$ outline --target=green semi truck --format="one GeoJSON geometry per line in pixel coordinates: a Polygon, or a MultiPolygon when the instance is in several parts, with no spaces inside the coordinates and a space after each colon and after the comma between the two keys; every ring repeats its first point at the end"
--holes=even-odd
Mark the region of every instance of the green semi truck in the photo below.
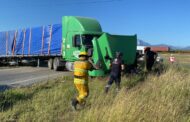
{"type": "Polygon", "coordinates": [[[67,17],[63,17],[62,26],[63,24],[62,37],[63,45],[62,49],[62,53],[64,61],[66,61],[66,66],[68,70],[72,70],[73,62],[74,61],[78,59],[78,54],[79,56],[80,51],[87,51],[95,64],[99,66],[101,68],[98,70],[94,70],[90,72],[89,71],[90,76],[102,76],[106,74],[106,72],[108,72],[110,64],[110,59],[114,58],[116,52],[118,51],[123,53],[123,59],[125,64],[129,66],[134,64],[136,56],[137,36],[135,35],[131,36],[119,35],[111,35],[108,33],[103,32],[99,23],[97,20],[89,18],[66,16],[67,17]]]}
{"type": "Polygon", "coordinates": [[[81,51],[87,51],[89,56],[95,65],[97,65],[100,69],[89,72],[90,76],[103,76],[109,71],[110,59],[114,58],[116,52],[118,51],[123,53],[123,57],[124,63],[128,66],[133,65],[135,61],[136,57],[137,37],[136,35],[129,36],[123,35],[112,35],[103,31],[98,21],[94,19],[82,17],[68,16],[62,17],[62,24],[58,24],[45,26],[34,28],[28,28],[20,30],[10,31],[4,32],[0,32],[0,64],[7,64],[5,63],[14,64],[19,64],[26,63],[32,61],[36,61],[39,67],[41,61],[48,61],[48,65],[49,69],[59,70],[65,68],[71,71],[73,70],[73,62],[78,60],[78,56],[81,51]]]}

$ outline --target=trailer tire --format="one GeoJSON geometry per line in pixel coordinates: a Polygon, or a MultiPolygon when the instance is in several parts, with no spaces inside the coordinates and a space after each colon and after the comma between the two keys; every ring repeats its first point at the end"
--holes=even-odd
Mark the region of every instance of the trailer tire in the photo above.
{"type": "Polygon", "coordinates": [[[55,71],[59,71],[60,67],[59,65],[61,64],[59,64],[60,60],[59,58],[54,58],[53,63],[53,68],[55,71]]]}
{"type": "Polygon", "coordinates": [[[52,70],[53,68],[53,59],[52,58],[48,60],[48,68],[52,70]]]}

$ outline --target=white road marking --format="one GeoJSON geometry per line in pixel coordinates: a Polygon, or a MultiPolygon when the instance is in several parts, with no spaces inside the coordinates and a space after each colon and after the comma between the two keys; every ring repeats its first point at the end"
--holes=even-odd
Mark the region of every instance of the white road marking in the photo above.
{"type": "Polygon", "coordinates": [[[22,67],[24,68],[20,68],[6,69],[0,70],[0,72],[2,72],[11,71],[8,73],[13,73],[18,71],[19,69],[19,73],[28,73],[38,71],[47,71],[47,69],[43,68],[36,68],[26,67],[22,67]]]}
{"type": "Polygon", "coordinates": [[[10,68],[12,69],[8,68],[3,69],[5,68],[1,69],[0,70],[1,71],[8,71],[18,69],[20,68],[10,68]]]}
{"type": "Polygon", "coordinates": [[[60,75],[62,74],[51,74],[53,75],[44,76],[33,78],[25,80],[17,81],[11,83],[8,85],[12,85],[26,82],[30,81],[39,80],[39,79],[44,80],[44,78],[48,78],[46,79],[47,81],[50,77],[60,75]]]}

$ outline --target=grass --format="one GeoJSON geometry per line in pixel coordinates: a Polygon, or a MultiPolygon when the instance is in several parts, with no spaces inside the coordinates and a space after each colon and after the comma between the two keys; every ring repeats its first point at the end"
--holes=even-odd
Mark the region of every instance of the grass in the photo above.
{"type": "MultiPolygon", "coordinates": [[[[185,54],[181,53],[176,53],[172,55],[174,56],[176,60],[176,64],[180,64],[182,66],[186,68],[190,68],[190,54],[186,53],[188,54],[184,53],[185,54]]],[[[160,55],[164,58],[165,62],[168,62],[169,64],[169,60],[170,54],[168,53],[164,54],[162,54],[160,55]]]]}
{"type": "Polygon", "coordinates": [[[22,121],[20,122],[29,121],[41,121],[48,122],[59,121],[68,122],[72,121],[79,122],[106,122],[141,121],[158,121],[162,122],[179,121],[190,121],[190,84],[189,80],[190,78],[189,71],[185,69],[181,68],[177,66],[171,66],[168,70],[159,76],[155,76],[154,74],[150,74],[145,76],[141,75],[135,75],[124,77],[122,79],[122,87],[119,93],[117,93],[114,84],[108,94],[104,94],[104,87],[106,83],[107,78],[92,79],[89,84],[90,88],[90,95],[87,99],[86,107],[80,107],[78,111],[72,111],[70,105],[70,100],[75,96],[76,92],[73,86],[72,77],[65,77],[59,78],[53,81],[44,82],[27,88],[19,88],[6,91],[0,94],[1,97],[0,102],[1,109],[0,116],[0,121],[22,121]]]}

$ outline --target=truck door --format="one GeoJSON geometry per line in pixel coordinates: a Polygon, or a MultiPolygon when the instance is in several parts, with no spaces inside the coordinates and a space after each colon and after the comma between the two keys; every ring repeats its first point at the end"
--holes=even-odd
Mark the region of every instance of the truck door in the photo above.
{"type": "Polygon", "coordinates": [[[64,58],[67,62],[68,61],[72,62],[78,59],[78,56],[80,52],[81,46],[81,41],[80,36],[76,36],[75,33],[71,32],[67,33],[67,34],[63,50],[64,50],[64,58]]]}

